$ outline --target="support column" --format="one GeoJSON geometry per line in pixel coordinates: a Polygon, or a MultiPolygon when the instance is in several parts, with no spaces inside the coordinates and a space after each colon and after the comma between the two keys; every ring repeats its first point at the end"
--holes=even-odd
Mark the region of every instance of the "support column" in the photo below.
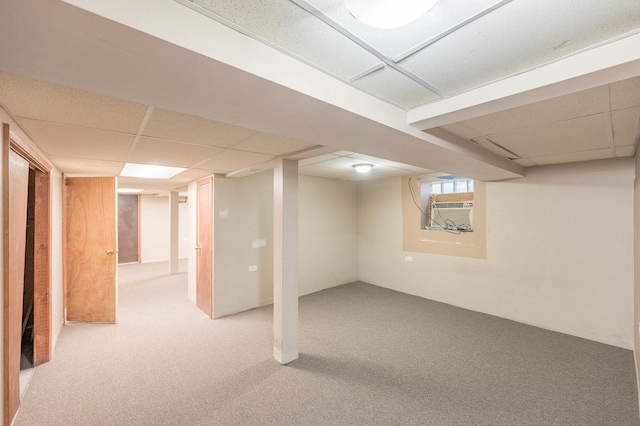
{"type": "Polygon", "coordinates": [[[170,193],[169,199],[170,205],[170,274],[177,274],[179,271],[179,193],[174,191],[170,193]]]}
{"type": "Polygon", "coordinates": [[[282,364],[286,364],[298,358],[298,263],[299,258],[298,251],[298,163],[294,160],[279,159],[275,161],[274,176],[274,240],[273,244],[274,252],[274,358],[282,364]]]}

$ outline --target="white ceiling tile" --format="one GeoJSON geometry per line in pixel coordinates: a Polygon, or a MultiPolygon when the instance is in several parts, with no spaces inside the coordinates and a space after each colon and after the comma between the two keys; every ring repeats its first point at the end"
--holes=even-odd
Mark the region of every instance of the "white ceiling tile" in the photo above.
{"type": "Polygon", "coordinates": [[[357,159],[364,162],[369,162],[376,165],[384,166],[395,169],[401,169],[403,174],[406,174],[407,171],[415,173],[430,173],[434,171],[410,165],[380,158],[356,153],[348,156],[351,158],[357,159]]]}
{"type": "Polygon", "coordinates": [[[207,146],[228,147],[233,145],[255,134],[256,131],[226,124],[199,117],[161,109],[154,109],[142,135],[151,137],[207,146]]]}
{"type": "Polygon", "coordinates": [[[619,146],[615,147],[615,152],[617,157],[620,157],[633,156],[635,152],[635,145],[628,145],[626,146],[619,146]]]}
{"type": "Polygon", "coordinates": [[[382,30],[367,26],[354,18],[346,7],[344,0],[308,0],[308,2],[320,10],[326,15],[369,44],[387,56],[394,57],[434,37],[494,4],[497,0],[475,0],[471,2],[467,0],[456,0],[438,1],[429,12],[408,25],[399,28],[382,30]]]}
{"type": "Polygon", "coordinates": [[[0,73],[0,104],[15,117],[20,117],[73,125],[134,134],[137,132],[147,108],[145,105],[105,96],[47,82],[4,73],[0,73]]]}
{"type": "Polygon", "coordinates": [[[357,87],[378,97],[389,101],[406,109],[412,108],[434,100],[442,98],[437,94],[392,68],[386,66],[352,82],[357,87]]]}
{"type": "Polygon", "coordinates": [[[222,151],[225,148],[188,144],[166,140],[147,137],[141,137],[127,159],[128,162],[177,167],[191,167],[209,158],[222,151]]]}
{"type": "Polygon", "coordinates": [[[603,149],[599,149],[586,151],[574,152],[545,156],[528,158],[529,160],[534,162],[538,165],[558,164],[575,162],[588,161],[611,158],[612,154],[610,148],[605,148],[603,149]]]}
{"type": "Polygon", "coordinates": [[[345,170],[354,170],[352,166],[363,161],[356,159],[348,157],[340,157],[329,160],[319,163],[315,164],[322,167],[335,168],[345,170]]]}
{"type": "Polygon", "coordinates": [[[483,135],[488,135],[507,132],[537,126],[544,124],[563,121],[604,112],[604,105],[601,87],[594,88],[511,109],[483,116],[458,123],[468,128],[475,129],[483,135]]]}
{"type": "Polygon", "coordinates": [[[536,165],[534,162],[528,159],[526,159],[522,158],[522,159],[511,160],[515,163],[520,165],[524,167],[528,167],[536,165]]]}
{"type": "Polygon", "coordinates": [[[265,133],[258,133],[233,146],[233,149],[275,155],[282,155],[302,150],[313,146],[313,145],[303,141],[295,140],[286,138],[276,135],[265,133]]]}
{"type": "Polygon", "coordinates": [[[210,170],[215,172],[226,173],[248,167],[271,160],[273,157],[272,155],[248,152],[231,149],[226,149],[212,158],[202,163],[197,165],[197,168],[210,170]]]}
{"type": "Polygon", "coordinates": [[[184,184],[179,182],[175,182],[171,180],[128,177],[118,177],[118,187],[142,188],[146,189],[145,193],[151,193],[155,192],[176,190],[184,186],[184,184]]]}
{"type": "Polygon", "coordinates": [[[459,122],[440,127],[445,131],[452,134],[465,139],[469,140],[484,135],[481,131],[473,128],[468,124],[463,122],[459,122]]]}
{"type": "Polygon", "coordinates": [[[73,174],[77,176],[117,176],[124,166],[124,162],[100,160],[81,159],[71,157],[55,156],[51,156],[50,159],[58,170],[66,174],[73,174]]]}
{"type": "Polygon", "coordinates": [[[568,0],[559,2],[545,1],[513,1],[456,31],[401,62],[403,66],[441,90],[449,94],[459,93],[539,66],[558,59],[600,42],[637,29],[640,18],[640,10],[637,0],[621,0],[599,1],[568,0]]]}
{"type": "Polygon", "coordinates": [[[502,147],[498,144],[486,137],[477,137],[472,141],[488,151],[492,152],[505,158],[511,159],[515,159],[519,157],[519,154],[512,153],[502,147]]]}
{"type": "Polygon", "coordinates": [[[600,148],[606,148],[610,145],[605,135],[605,127],[603,113],[595,116],[591,116],[525,129],[492,135],[493,140],[523,158],[527,158],[594,150],[600,148]]]}
{"type": "Polygon", "coordinates": [[[188,169],[170,179],[173,182],[182,183],[186,183],[203,178],[209,175],[211,175],[211,171],[203,169],[188,169]]]}
{"type": "Polygon", "coordinates": [[[237,0],[202,0],[201,3],[204,8],[227,19],[279,48],[345,80],[350,78],[380,62],[379,59],[292,2],[272,0],[238,2],[237,0]]]}
{"type": "Polygon", "coordinates": [[[17,119],[18,123],[42,151],[51,156],[58,156],[102,160],[125,161],[134,139],[133,135],[89,128],[27,119],[17,119]]]}
{"type": "Polygon", "coordinates": [[[640,106],[640,76],[634,78],[623,80],[619,82],[613,83],[610,86],[610,93],[611,111],[633,107],[636,106],[640,106]]]}
{"type": "Polygon", "coordinates": [[[326,154],[314,157],[313,157],[299,161],[299,167],[301,167],[329,160],[336,158],[337,158],[337,156],[332,154],[326,154]]]}
{"type": "Polygon", "coordinates": [[[337,179],[338,178],[346,178],[350,176],[350,172],[346,170],[333,168],[323,167],[316,164],[305,166],[299,168],[299,174],[309,176],[311,176],[337,179]]]}
{"type": "Polygon", "coordinates": [[[611,117],[615,146],[634,145],[638,134],[638,127],[640,119],[640,107],[626,109],[615,111],[611,113],[611,117]]]}
{"type": "Polygon", "coordinates": [[[349,151],[345,150],[342,150],[338,151],[332,152],[333,155],[340,156],[348,156],[354,154],[354,152],[349,151]]]}

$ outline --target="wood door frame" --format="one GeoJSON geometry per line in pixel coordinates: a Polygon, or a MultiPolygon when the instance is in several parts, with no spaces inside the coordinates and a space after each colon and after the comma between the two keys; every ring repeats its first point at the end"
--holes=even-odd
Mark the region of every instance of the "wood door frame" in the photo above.
{"type": "MultiPolygon", "coordinates": [[[[9,151],[13,151],[28,162],[35,169],[36,175],[35,231],[34,270],[34,365],[50,361],[52,352],[52,326],[51,283],[52,279],[51,264],[51,176],[52,165],[29,144],[19,138],[10,128],[9,124],[3,123],[2,159],[3,195],[3,293],[4,300],[3,307],[3,404],[4,408],[3,417],[5,424],[10,424],[18,408],[20,396],[13,395],[11,389],[16,389],[15,383],[12,387],[12,381],[19,380],[19,365],[9,365],[9,349],[16,346],[16,342],[10,345],[9,323],[10,311],[9,296],[10,292],[9,273],[9,230],[11,225],[9,221],[9,151]]],[[[19,341],[16,347],[20,347],[19,341]]],[[[19,382],[17,388],[19,394],[19,382]]]]}
{"type": "MultiPolygon", "coordinates": [[[[210,305],[210,318],[215,318],[214,311],[214,277],[213,270],[214,266],[213,257],[214,241],[213,237],[214,227],[214,177],[211,175],[204,178],[202,178],[196,181],[196,245],[199,246],[201,245],[199,232],[200,220],[199,206],[200,200],[198,196],[199,192],[198,188],[206,183],[210,184],[210,228],[211,235],[210,239],[211,251],[211,284],[209,301],[210,305]]],[[[200,265],[200,261],[199,259],[200,253],[198,253],[196,259],[196,305],[197,307],[198,287],[200,265]]]]}

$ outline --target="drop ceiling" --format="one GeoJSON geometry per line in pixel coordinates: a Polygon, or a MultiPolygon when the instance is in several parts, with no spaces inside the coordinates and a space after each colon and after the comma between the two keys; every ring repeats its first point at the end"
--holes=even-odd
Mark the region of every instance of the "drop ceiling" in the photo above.
{"type": "MultiPolygon", "coordinates": [[[[301,174],[340,179],[359,180],[437,171],[486,180],[510,178],[525,174],[525,167],[635,155],[639,137],[640,103],[640,4],[637,0],[537,2],[522,0],[439,0],[431,11],[406,27],[389,30],[372,29],[351,17],[343,0],[268,0],[262,1],[184,0],[92,2],[88,0],[0,2],[8,23],[0,28],[0,105],[65,174],[116,175],[127,161],[183,167],[189,169],[169,181],[144,181],[149,191],[180,189],[191,180],[210,174],[266,169],[275,157],[299,159],[301,174]],[[356,160],[375,164],[372,175],[359,175],[351,167],[356,160]]],[[[121,187],[143,182],[122,178],[121,187]]]]}

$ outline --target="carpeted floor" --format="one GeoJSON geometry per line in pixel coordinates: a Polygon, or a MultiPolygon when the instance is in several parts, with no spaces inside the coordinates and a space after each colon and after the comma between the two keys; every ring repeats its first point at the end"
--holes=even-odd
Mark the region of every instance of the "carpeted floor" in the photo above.
{"type": "Polygon", "coordinates": [[[117,325],[68,324],[63,330],[52,362],[37,368],[14,424],[24,425],[635,425],[639,424],[633,352],[457,308],[362,283],[351,283],[300,298],[300,358],[287,366],[280,366],[272,357],[272,306],[265,307],[214,321],[208,319],[186,298],[186,273],[169,276],[167,263],[121,266],[119,320],[117,325]]]}

